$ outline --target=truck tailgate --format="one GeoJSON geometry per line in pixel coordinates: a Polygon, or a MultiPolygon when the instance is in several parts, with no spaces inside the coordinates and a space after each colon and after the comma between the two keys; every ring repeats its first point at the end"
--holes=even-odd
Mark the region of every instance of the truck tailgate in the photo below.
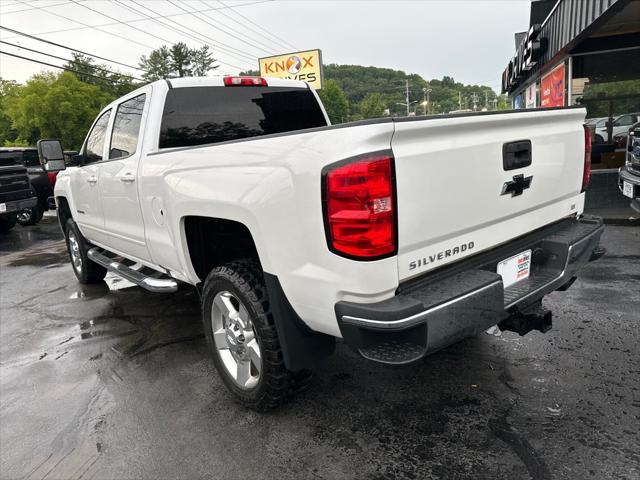
{"type": "Polygon", "coordinates": [[[581,108],[543,110],[419,119],[397,120],[391,146],[395,157],[398,215],[398,249],[399,277],[401,281],[495,246],[560,219],[583,211],[584,198],[581,192],[584,164],[584,128],[585,109],[581,108]],[[513,152],[502,152],[505,148],[519,151],[515,154],[521,160],[526,157],[527,140],[530,144],[531,163],[527,166],[505,170],[503,155],[514,156],[513,152]]]}

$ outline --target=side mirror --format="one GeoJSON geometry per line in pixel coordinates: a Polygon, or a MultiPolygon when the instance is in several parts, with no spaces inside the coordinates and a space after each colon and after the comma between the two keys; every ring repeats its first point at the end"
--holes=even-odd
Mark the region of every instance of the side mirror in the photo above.
{"type": "Polygon", "coordinates": [[[37,148],[40,162],[46,172],[55,172],[63,170],[66,168],[62,146],[59,140],[53,139],[42,139],[37,142],[37,148]]]}

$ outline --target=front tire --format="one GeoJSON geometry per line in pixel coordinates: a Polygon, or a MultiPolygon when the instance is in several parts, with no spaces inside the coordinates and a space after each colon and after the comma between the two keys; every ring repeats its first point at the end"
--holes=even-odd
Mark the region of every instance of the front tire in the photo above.
{"type": "Polygon", "coordinates": [[[106,275],[107,271],[105,268],[90,260],[87,255],[90,245],[81,233],[73,219],[68,219],[65,226],[65,236],[67,247],[74,273],[81,284],[89,284],[98,283],[102,281],[106,275]]]}
{"type": "Polygon", "coordinates": [[[257,262],[250,260],[240,260],[216,268],[210,273],[205,281],[202,297],[202,315],[206,339],[211,352],[214,364],[225,385],[239,403],[251,409],[262,412],[270,410],[287,401],[293,393],[308,383],[311,371],[291,372],[285,367],[281,348],[273,319],[261,270],[257,262]]]}

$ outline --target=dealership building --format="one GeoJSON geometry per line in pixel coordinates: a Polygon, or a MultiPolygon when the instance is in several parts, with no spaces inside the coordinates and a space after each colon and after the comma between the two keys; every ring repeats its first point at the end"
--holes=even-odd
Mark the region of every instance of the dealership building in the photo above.
{"type": "Polygon", "coordinates": [[[618,164],[622,158],[616,159],[614,137],[623,127],[639,121],[640,103],[640,0],[532,0],[530,11],[529,31],[515,34],[515,54],[506,67],[502,76],[502,90],[509,95],[515,108],[557,107],[583,104],[587,109],[587,117],[601,119],[595,131],[598,147],[596,152],[604,155],[603,160],[618,164]]]}

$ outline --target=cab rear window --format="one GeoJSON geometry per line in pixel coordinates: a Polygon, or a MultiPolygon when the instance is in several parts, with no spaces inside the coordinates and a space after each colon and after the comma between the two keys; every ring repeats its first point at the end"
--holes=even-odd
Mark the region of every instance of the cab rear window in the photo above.
{"type": "Polygon", "coordinates": [[[176,88],[169,91],[166,98],[162,120],[159,142],[159,148],[182,147],[222,142],[323,126],[327,125],[324,115],[314,95],[310,90],[303,88],[248,86],[244,87],[192,87],[176,88]]]}

